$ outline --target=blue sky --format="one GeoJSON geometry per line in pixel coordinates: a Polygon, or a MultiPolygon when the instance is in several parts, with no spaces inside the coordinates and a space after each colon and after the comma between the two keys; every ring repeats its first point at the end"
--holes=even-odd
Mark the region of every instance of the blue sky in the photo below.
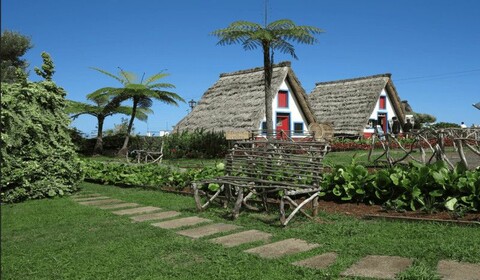
{"type": "MultiPolygon", "coordinates": [[[[89,0],[77,1],[43,0],[3,0],[1,14],[2,29],[14,30],[31,37],[34,47],[24,56],[32,66],[41,66],[41,51],[50,53],[56,66],[55,81],[67,91],[67,98],[86,102],[85,95],[101,87],[119,85],[116,81],[88,68],[96,67],[115,73],[121,68],[147,77],[163,70],[172,74],[163,81],[176,85],[175,91],[186,100],[198,100],[209,87],[213,85],[221,73],[262,66],[262,50],[244,51],[240,45],[216,46],[217,39],[209,34],[237,20],[245,20],[264,23],[264,0],[227,1],[223,0],[177,0],[173,1],[151,0],[89,0]]],[[[415,111],[435,115],[438,121],[472,124],[480,124],[480,112],[471,105],[480,101],[480,0],[410,0],[396,1],[374,0],[301,0],[297,1],[269,0],[268,21],[289,18],[299,25],[312,25],[326,30],[319,37],[316,45],[295,45],[299,61],[277,52],[275,62],[291,60],[293,69],[308,93],[318,82],[387,73],[392,73],[393,81],[401,98],[407,99],[415,111]]],[[[156,102],[153,108],[154,112],[147,122],[135,122],[135,131],[143,134],[148,130],[168,130],[187,114],[188,105],[170,106],[156,102]]],[[[83,116],[71,124],[88,134],[95,129],[96,122],[93,117],[83,116]]],[[[106,128],[110,128],[121,120],[120,116],[107,119],[106,128]]],[[[32,69],[31,79],[38,80],[32,69]]]]}

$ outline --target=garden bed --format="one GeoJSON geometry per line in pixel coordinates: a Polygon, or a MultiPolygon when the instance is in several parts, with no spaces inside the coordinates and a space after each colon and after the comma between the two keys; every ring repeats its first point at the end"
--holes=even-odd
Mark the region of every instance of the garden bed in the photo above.
{"type": "MultiPolygon", "coordinates": [[[[429,213],[422,211],[410,211],[398,212],[393,210],[387,211],[379,205],[371,205],[360,203],[349,203],[345,202],[341,203],[332,201],[319,200],[319,210],[332,214],[342,214],[359,218],[375,219],[377,218],[406,220],[413,221],[425,221],[446,222],[474,224],[480,225],[480,212],[476,213],[465,213],[465,215],[461,217],[454,217],[452,212],[440,211],[429,213]]],[[[190,188],[185,188],[181,190],[171,187],[162,187],[161,190],[166,192],[184,195],[193,195],[193,190],[190,188]]],[[[269,199],[267,203],[274,204],[278,204],[278,200],[269,199]]],[[[307,209],[312,205],[307,205],[307,209]]]]}
{"type": "Polygon", "coordinates": [[[383,209],[380,205],[373,205],[350,203],[341,203],[330,201],[325,201],[319,200],[319,210],[331,213],[336,213],[343,214],[360,218],[374,218],[381,217],[389,219],[398,218],[402,219],[419,220],[444,221],[457,221],[480,222],[480,213],[467,213],[462,217],[453,217],[453,212],[441,211],[430,213],[422,211],[413,211],[397,212],[393,210],[387,211],[383,209]]]}

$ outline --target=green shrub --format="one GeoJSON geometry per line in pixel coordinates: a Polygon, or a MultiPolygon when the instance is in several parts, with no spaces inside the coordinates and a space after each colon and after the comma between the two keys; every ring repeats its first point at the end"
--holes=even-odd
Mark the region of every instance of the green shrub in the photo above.
{"type": "Polygon", "coordinates": [[[111,184],[129,186],[137,186],[158,189],[164,187],[172,187],[178,189],[182,189],[191,185],[192,182],[203,179],[212,178],[223,175],[223,168],[220,164],[215,167],[207,167],[200,169],[190,169],[186,171],[177,170],[167,166],[161,166],[157,164],[130,164],[114,162],[103,162],[92,160],[84,159],[85,178],[106,184],[111,184]]]}
{"type": "Polygon", "coordinates": [[[2,98],[1,103],[1,166],[2,174],[0,182],[1,186],[1,201],[6,202],[18,202],[24,200],[58,196],[75,191],[83,176],[79,161],[74,150],[68,130],[69,119],[63,110],[65,106],[65,91],[50,81],[37,82],[35,83],[25,81],[21,83],[2,84],[1,89],[2,98]]]}
{"type": "Polygon", "coordinates": [[[192,132],[186,131],[179,133],[173,133],[163,137],[164,145],[164,158],[172,159],[185,158],[219,158],[225,156],[228,148],[228,144],[223,132],[216,132],[200,130],[196,130],[192,132]]]}
{"type": "MultiPolygon", "coordinates": [[[[180,133],[174,133],[160,137],[156,136],[153,137],[136,135],[131,137],[129,143],[129,151],[137,150],[160,151],[163,141],[164,149],[164,158],[168,159],[191,158],[219,158],[225,156],[228,148],[228,144],[223,132],[215,132],[200,130],[196,130],[192,132],[185,131],[180,133]]],[[[125,137],[121,135],[103,136],[103,146],[104,154],[115,154],[122,147],[125,137]]],[[[82,143],[80,153],[86,155],[92,154],[96,139],[86,139],[84,143],[78,140],[75,143],[82,143]]]]}
{"type": "Polygon", "coordinates": [[[380,170],[373,174],[369,174],[363,166],[357,165],[353,159],[350,165],[337,165],[333,167],[331,172],[324,175],[321,195],[331,200],[353,201],[357,202],[383,204],[387,209],[404,210],[415,210],[419,209],[430,212],[442,209],[459,212],[472,211],[478,211],[480,206],[480,168],[473,170],[467,170],[461,165],[457,165],[454,170],[449,170],[444,161],[429,165],[420,164],[415,162],[410,162],[408,166],[399,166],[388,169],[380,170]]]}

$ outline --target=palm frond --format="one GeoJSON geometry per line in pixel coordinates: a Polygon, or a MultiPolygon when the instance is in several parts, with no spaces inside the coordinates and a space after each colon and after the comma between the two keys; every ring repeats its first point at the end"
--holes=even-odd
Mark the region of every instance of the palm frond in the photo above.
{"type": "Polygon", "coordinates": [[[248,39],[244,41],[242,45],[245,50],[252,50],[262,46],[262,44],[260,40],[253,38],[248,38],[248,39]]]}
{"type": "MultiPolygon", "coordinates": [[[[139,120],[144,121],[148,119],[148,115],[151,114],[153,114],[153,111],[151,109],[147,108],[137,108],[136,114],[135,118],[139,120]]],[[[132,114],[133,109],[132,107],[124,106],[119,106],[116,111],[111,113],[111,115],[119,113],[119,114],[123,114],[129,116],[132,114]]]]}
{"type": "Polygon", "coordinates": [[[298,57],[296,55],[294,46],[288,42],[284,40],[277,40],[273,42],[272,42],[271,46],[273,50],[278,50],[283,53],[291,55],[294,59],[298,59],[298,57]]]}
{"type": "Polygon", "coordinates": [[[153,101],[150,97],[144,96],[139,99],[138,106],[140,108],[148,108],[152,107],[153,103],[153,101]]]}
{"type": "Polygon", "coordinates": [[[100,113],[102,108],[100,107],[85,103],[71,100],[67,100],[67,103],[65,108],[65,112],[70,115],[71,119],[75,119],[81,115],[87,114],[89,115],[96,116],[100,113]]]}
{"type": "Polygon", "coordinates": [[[153,114],[153,111],[151,109],[145,108],[138,108],[136,112],[136,114],[135,118],[141,121],[146,121],[148,119],[148,115],[151,114],[153,114]]]}
{"type": "Polygon", "coordinates": [[[276,21],[275,21],[268,24],[266,28],[266,29],[271,30],[285,29],[289,29],[297,25],[291,20],[287,19],[281,19],[276,21]]]}
{"type": "Polygon", "coordinates": [[[164,103],[173,105],[178,106],[178,105],[177,101],[185,103],[185,100],[177,94],[172,92],[165,91],[155,90],[155,96],[151,96],[155,99],[160,101],[164,103]]]}
{"type": "Polygon", "coordinates": [[[151,89],[169,88],[176,88],[175,85],[168,83],[158,83],[156,84],[148,85],[148,88],[151,89]]]}
{"type": "Polygon", "coordinates": [[[160,72],[156,74],[151,76],[148,78],[147,79],[143,84],[148,85],[151,83],[168,76],[171,74],[160,72]]]}
{"type": "Polygon", "coordinates": [[[125,84],[125,80],[124,80],[121,78],[104,70],[98,68],[92,67],[89,68],[95,70],[112,78],[113,78],[123,84],[125,84]]]}
{"type": "Polygon", "coordinates": [[[87,95],[86,97],[91,100],[95,99],[99,96],[113,96],[121,94],[124,90],[124,88],[105,87],[96,90],[93,92],[87,95]]]}
{"type": "Polygon", "coordinates": [[[127,84],[135,83],[137,80],[137,76],[132,72],[125,71],[122,69],[120,69],[120,73],[122,77],[123,76],[126,82],[124,85],[129,85],[127,84]]]}
{"type": "Polygon", "coordinates": [[[217,43],[219,45],[228,45],[242,43],[242,44],[248,39],[252,37],[252,34],[262,29],[261,25],[252,22],[244,21],[237,21],[232,23],[226,28],[217,30],[210,33],[220,39],[217,43]]]}
{"type": "Polygon", "coordinates": [[[138,91],[148,90],[148,87],[146,85],[142,84],[135,83],[131,83],[127,85],[126,84],[125,89],[129,90],[138,91]]]}

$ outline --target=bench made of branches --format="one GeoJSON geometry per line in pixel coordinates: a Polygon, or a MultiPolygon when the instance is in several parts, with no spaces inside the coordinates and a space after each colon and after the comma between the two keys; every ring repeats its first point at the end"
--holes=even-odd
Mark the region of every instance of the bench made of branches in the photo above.
{"type": "Polygon", "coordinates": [[[300,212],[312,219],[312,216],[302,209],[307,203],[312,202],[313,215],[317,215],[318,197],[320,189],[321,175],[323,170],[322,161],[329,148],[328,143],[316,142],[290,142],[278,140],[256,140],[236,143],[225,158],[225,176],[194,182],[192,185],[197,209],[201,211],[208,207],[212,202],[220,200],[226,207],[230,202],[234,204],[232,212],[232,219],[237,218],[242,206],[252,210],[261,210],[250,203],[252,198],[260,198],[264,209],[267,209],[267,199],[279,200],[280,221],[283,226],[287,225],[296,213],[300,212]],[[292,210],[287,217],[285,204],[289,204],[292,210]],[[298,199],[304,199],[298,204],[298,199]]]}

